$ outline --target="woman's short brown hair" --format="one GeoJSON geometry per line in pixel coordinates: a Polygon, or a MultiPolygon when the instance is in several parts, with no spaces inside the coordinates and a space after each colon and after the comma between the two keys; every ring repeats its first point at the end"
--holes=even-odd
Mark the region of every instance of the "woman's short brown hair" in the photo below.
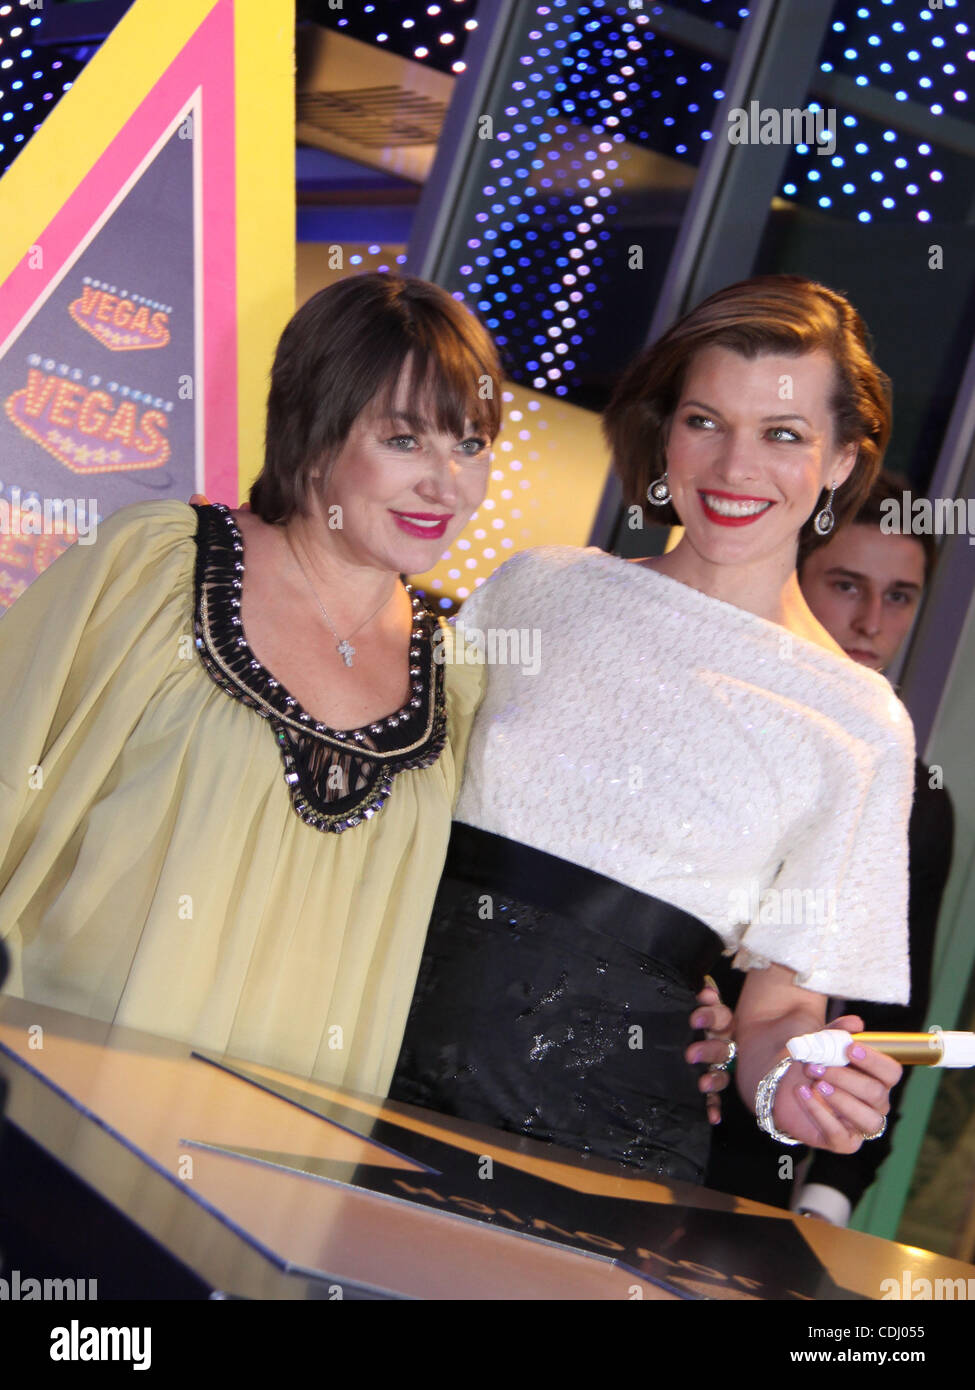
{"type": "Polygon", "coordinates": [[[283,331],[273,363],[267,409],[264,466],[250,490],[250,508],[267,523],[285,522],[296,512],[306,512],[312,472],[328,469],[342,448],[357,417],[373,400],[390,407],[402,369],[409,360],[409,397],[416,402],[414,427],[420,427],[424,408],[439,431],[462,437],[467,421],[493,439],[500,428],[501,366],[491,337],[475,317],[442,288],[417,278],[377,273],[344,278],[316,294],[298,310],[283,331]]]}
{"type": "MultiPolygon", "coordinates": [[[[656,507],[647,503],[647,486],[665,471],[665,441],[690,361],[701,349],[723,346],[749,359],[768,353],[799,355],[819,349],[828,352],[835,365],[835,385],[831,401],[836,445],[859,444],[854,470],[835,494],[833,509],[837,527],[852,518],[866,498],[879,471],[891,430],[890,381],[872,359],[867,329],[858,312],[842,294],[797,275],[769,275],[738,282],[710,296],[671,327],[627,368],[604,414],[603,425],[627,503],[641,505],[649,520],[677,526],[681,521],[672,505],[656,507]]],[[[800,530],[800,551],[806,553],[820,541],[810,518],[800,530]]]]}

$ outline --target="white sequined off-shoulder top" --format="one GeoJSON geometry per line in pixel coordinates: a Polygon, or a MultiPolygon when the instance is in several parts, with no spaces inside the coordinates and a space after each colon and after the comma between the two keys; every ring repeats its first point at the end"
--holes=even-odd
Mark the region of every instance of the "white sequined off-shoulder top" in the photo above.
{"type": "Polygon", "coordinates": [[[465,604],[458,621],[456,656],[484,642],[488,661],[487,691],[471,737],[456,819],[590,868],[696,915],[723,938],[737,965],[747,968],[778,962],[794,970],[797,983],[824,994],[904,1003],[908,997],[907,904],[907,827],[913,788],[913,731],[907,712],[884,677],[765,620],[645,567],[590,549],[553,547],[522,552],[500,568],[465,604]]]}

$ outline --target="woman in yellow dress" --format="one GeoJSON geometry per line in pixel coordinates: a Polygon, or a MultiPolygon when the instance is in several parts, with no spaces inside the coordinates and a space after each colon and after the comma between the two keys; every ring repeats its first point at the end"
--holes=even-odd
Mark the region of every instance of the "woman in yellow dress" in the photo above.
{"type": "Polygon", "coordinates": [[[479,692],[479,668],[434,661],[436,620],[399,579],[429,569],[478,508],[486,492],[490,445],[499,428],[500,369],[492,341],[476,319],[443,290],[416,280],[370,274],[342,281],[317,295],[296,314],[281,338],[271,378],[264,468],[252,490],[250,512],[169,500],[124,507],[101,525],[95,545],[70,547],[0,621],[0,931],[13,959],[8,991],[50,1006],[176,1038],[304,1075],[383,1094],[395,1065],[447,839],[463,752],[479,692]]]}

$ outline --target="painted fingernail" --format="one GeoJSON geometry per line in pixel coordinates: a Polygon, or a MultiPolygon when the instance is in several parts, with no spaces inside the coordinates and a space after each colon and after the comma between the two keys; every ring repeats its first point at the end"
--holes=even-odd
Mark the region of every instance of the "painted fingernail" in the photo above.
{"type": "Polygon", "coordinates": [[[707,1022],[707,1014],[695,1014],[691,1020],[693,1028],[704,1028],[707,1022]]]}
{"type": "Polygon", "coordinates": [[[695,1047],[690,1050],[688,1055],[691,1063],[697,1063],[701,1061],[702,1049],[698,1047],[695,1047]]]}
{"type": "Polygon", "coordinates": [[[805,1100],[810,1100],[812,1097],[812,1090],[807,1086],[802,1086],[798,1088],[798,1095],[805,1100]]]}
{"type": "Polygon", "coordinates": [[[818,1082],[815,1089],[824,1096],[829,1096],[833,1094],[835,1089],[831,1084],[824,1081],[818,1082]]]}
{"type": "Polygon", "coordinates": [[[859,1061],[864,1059],[866,1055],[866,1051],[861,1045],[857,1044],[851,1050],[850,1054],[852,1058],[859,1061]]]}
{"type": "Polygon", "coordinates": [[[806,1074],[811,1077],[820,1078],[825,1075],[826,1067],[820,1064],[809,1064],[806,1068],[806,1074]]]}

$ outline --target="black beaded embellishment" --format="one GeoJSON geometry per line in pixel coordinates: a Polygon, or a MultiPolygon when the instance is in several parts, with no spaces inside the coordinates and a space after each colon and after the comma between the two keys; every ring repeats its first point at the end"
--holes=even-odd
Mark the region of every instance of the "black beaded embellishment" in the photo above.
{"type": "Polygon", "coordinates": [[[439,758],[447,738],[443,666],[435,661],[432,636],[440,622],[411,591],[413,622],[409,652],[411,685],[408,703],[391,715],[358,730],[336,731],[313,719],[255,657],[246,640],[239,614],[244,568],[242,537],[226,505],[194,506],[198,518],[194,621],[195,645],[206,672],[223,691],[269,721],[283,760],[284,777],[296,814],[308,825],[323,832],[340,833],[376,816],[389,797],[395,776],[406,770],[430,766],[439,758]],[[340,769],[339,787],[331,785],[333,770],[340,769]]]}

